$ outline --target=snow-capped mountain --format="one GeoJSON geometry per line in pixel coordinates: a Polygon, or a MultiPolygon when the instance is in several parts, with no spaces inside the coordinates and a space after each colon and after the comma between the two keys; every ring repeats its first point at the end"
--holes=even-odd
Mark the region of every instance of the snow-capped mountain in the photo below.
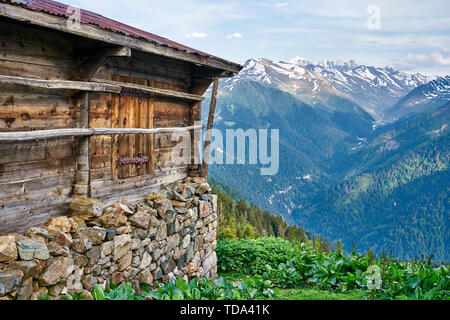
{"type": "Polygon", "coordinates": [[[360,114],[365,112],[349,97],[342,93],[334,87],[330,81],[307,66],[303,66],[297,63],[277,62],[266,59],[250,59],[244,64],[244,68],[238,75],[231,79],[226,80],[221,87],[221,91],[226,93],[232,90],[236,84],[245,81],[254,81],[287,92],[291,94],[303,102],[318,109],[324,109],[328,111],[337,111],[360,114]]]}
{"type": "Polygon", "coordinates": [[[430,112],[444,105],[450,101],[450,76],[443,77],[440,77],[416,88],[409,93],[394,106],[389,112],[393,119],[396,119],[410,115],[419,113],[430,112]]]}
{"type": "MultiPolygon", "coordinates": [[[[330,81],[335,88],[350,98],[374,116],[378,120],[384,119],[384,112],[391,107],[412,90],[432,79],[420,74],[410,74],[398,71],[388,67],[382,68],[362,65],[358,65],[354,60],[348,62],[338,61],[326,61],[317,63],[307,64],[306,67],[330,81]]],[[[305,63],[298,58],[291,61],[301,65],[305,63]]]]}
{"type": "Polygon", "coordinates": [[[241,81],[255,81],[265,85],[275,87],[292,94],[306,103],[315,106],[333,110],[344,105],[348,109],[353,109],[359,106],[374,117],[378,122],[382,123],[388,117],[385,113],[409,92],[431,80],[426,76],[419,74],[410,74],[398,71],[388,67],[383,68],[360,65],[353,61],[329,61],[315,62],[310,60],[297,57],[288,62],[277,62],[266,59],[250,59],[244,64],[244,68],[236,78],[226,80],[221,90],[232,90],[234,86],[241,81]]]}

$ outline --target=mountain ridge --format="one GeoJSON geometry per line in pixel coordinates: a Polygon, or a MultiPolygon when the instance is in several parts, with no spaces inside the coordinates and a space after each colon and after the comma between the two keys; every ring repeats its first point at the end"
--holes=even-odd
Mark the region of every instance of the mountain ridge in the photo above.
{"type": "Polygon", "coordinates": [[[282,90],[290,93],[309,105],[333,109],[336,105],[332,98],[343,101],[339,104],[347,107],[346,111],[352,111],[351,108],[363,110],[376,120],[378,125],[383,125],[387,116],[385,112],[395,105],[398,101],[412,90],[419,86],[428,83],[432,78],[419,74],[410,74],[395,70],[389,67],[378,67],[359,65],[353,60],[346,62],[340,60],[336,61],[327,61],[317,62],[296,57],[289,62],[277,62],[263,58],[247,60],[244,64],[244,68],[235,78],[224,81],[221,90],[232,90],[236,83],[243,81],[255,81],[268,86],[277,87],[282,90]]]}

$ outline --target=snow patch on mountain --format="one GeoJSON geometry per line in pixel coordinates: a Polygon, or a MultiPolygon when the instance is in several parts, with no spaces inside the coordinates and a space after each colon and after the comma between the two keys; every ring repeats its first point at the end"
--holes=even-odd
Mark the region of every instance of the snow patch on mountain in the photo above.
{"type": "MultiPolygon", "coordinates": [[[[391,121],[393,117],[388,112],[397,102],[414,89],[428,82],[432,78],[419,74],[411,74],[398,71],[388,67],[377,67],[361,65],[352,60],[346,62],[341,60],[333,61],[323,61],[317,62],[299,57],[295,57],[288,62],[281,61],[277,62],[262,58],[258,59],[251,59],[246,62],[243,69],[236,77],[221,81],[221,90],[231,92],[236,84],[242,81],[254,81],[269,86],[279,88],[292,94],[301,100],[313,106],[319,103],[323,103],[332,95],[342,96],[360,106],[375,118],[377,126],[391,121]]],[[[428,93],[430,98],[439,93],[428,93]]]]}

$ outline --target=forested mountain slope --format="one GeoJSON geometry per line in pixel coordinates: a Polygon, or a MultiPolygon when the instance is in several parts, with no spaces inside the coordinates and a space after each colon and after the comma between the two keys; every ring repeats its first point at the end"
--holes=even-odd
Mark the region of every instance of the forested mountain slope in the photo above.
{"type": "MultiPolygon", "coordinates": [[[[242,73],[235,78],[221,82],[215,117],[215,127],[225,135],[225,129],[279,129],[280,137],[279,172],[273,176],[261,176],[259,166],[218,164],[210,166],[210,175],[235,190],[247,201],[284,218],[291,224],[297,223],[309,230],[333,241],[343,239],[346,251],[355,242],[359,250],[365,251],[370,245],[378,255],[382,249],[393,250],[397,258],[413,258],[417,256],[435,254],[438,260],[450,260],[446,247],[449,243],[448,222],[449,203],[448,196],[448,138],[449,106],[433,107],[431,113],[412,116],[384,126],[375,126],[375,120],[348,96],[330,85],[331,80],[309,66],[273,62],[265,59],[248,61],[242,73]]],[[[426,78],[419,75],[409,77],[391,70],[389,77],[403,83],[396,96],[424,82],[426,78]]],[[[345,68],[354,73],[361,69],[356,65],[322,65],[322,70],[345,68]]],[[[224,145],[218,152],[226,155],[228,146],[224,145]]],[[[368,68],[372,76],[382,71],[368,68]]],[[[209,104],[208,99],[203,105],[205,115],[209,104]]],[[[365,86],[377,79],[364,79],[365,86]]]]}
{"type": "Polygon", "coordinates": [[[370,246],[378,255],[382,249],[393,249],[397,257],[413,259],[423,254],[434,254],[439,260],[449,260],[448,244],[450,244],[449,215],[450,174],[449,167],[450,156],[449,149],[448,125],[450,113],[450,103],[435,112],[421,116],[380,135],[367,146],[341,163],[336,163],[336,168],[343,168],[343,173],[347,173],[343,182],[331,185],[310,198],[311,207],[293,211],[293,219],[300,224],[326,237],[343,240],[347,248],[354,241],[360,250],[370,246]]]}

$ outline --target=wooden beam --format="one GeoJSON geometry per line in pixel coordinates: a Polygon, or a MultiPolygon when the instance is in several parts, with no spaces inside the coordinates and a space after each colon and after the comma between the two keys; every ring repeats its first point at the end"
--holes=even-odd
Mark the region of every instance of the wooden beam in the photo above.
{"type": "Polygon", "coordinates": [[[204,128],[200,125],[195,126],[183,127],[177,127],[159,128],[151,129],[129,128],[91,128],[92,135],[102,135],[125,134],[153,134],[166,133],[179,132],[190,131],[204,128]]]}
{"type": "Polygon", "coordinates": [[[94,79],[90,82],[61,80],[44,80],[0,75],[0,84],[6,84],[10,85],[13,84],[46,89],[65,90],[71,90],[93,92],[122,93],[122,88],[145,92],[154,95],[180,99],[197,102],[203,101],[204,97],[200,95],[155,88],[140,85],[101,79],[94,79]]]}
{"type": "Polygon", "coordinates": [[[0,142],[16,142],[57,138],[70,136],[77,137],[84,137],[102,135],[127,134],[152,134],[165,133],[189,131],[195,130],[204,128],[200,125],[195,126],[162,128],[150,129],[128,128],[85,128],[63,129],[43,130],[19,132],[0,132],[0,142]]]}
{"type": "MultiPolygon", "coordinates": [[[[74,189],[74,194],[84,198],[88,198],[90,194],[90,169],[89,136],[84,136],[76,141],[76,156],[75,160],[76,164],[76,175],[74,189]]],[[[77,127],[81,129],[89,129],[89,93],[85,92],[82,92],[77,95],[77,110],[76,119],[77,127]]]]}
{"type": "MultiPolygon", "coordinates": [[[[78,71],[76,76],[77,80],[83,81],[87,81],[91,79],[94,74],[102,67],[109,57],[131,57],[131,49],[127,47],[119,46],[108,46],[95,49],[96,52],[83,58],[79,65],[78,71]]],[[[79,53],[77,55],[85,56],[85,54],[79,53]]]]}
{"type": "Polygon", "coordinates": [[[93,78],[92,81],[100,83],[107,84],[115,86],[119,86],[123,88],[140,91],[146,92],[158,96],[163,96],[172,98],[176,98],[191,101],[200,102],[204,100],[204,96],[176,91],[154,88],[146,86],[129,83],[120,82],[102,79],[97,79],[93,78]]]}
{"type": "Polygon", "coordinates": [[[35,11],[14,5],[4,3],[0,3],[0,16],[60,31],[99,41],[126,47],[148,53],[155,54],[179,60],[211,67],[235,73],[241,72],[242,66],[209,56],[202,56],[197,54],[179,50],[155,43],[150,42],[100,28],[90,24],[80,24],[78,28],[71,28],[67,23],[67,19],[63,17],[51,15],[44,12],[35,11]]]}
{"type": "Polygon", "coordinates": [[[85,129],[79,128],[77,129],[65,129],[43,130],[32,131],[18,132],[0,132],[0,142],[16,142],[36,140],[42,140],[56,138],[71,136],[78,137],[89,136],[93,134],[89,129],[85,129]]]}
{"type": "Polygon", "coordinates": [[[122,87],[105,83],[85,82],[78,81],[58,80],[46,80],[16,77],[0,75],[0,84],[8,84],[21,85],[38,88],[49,89],[71,90],[84,91],[97,92],[120,93],[122,87]]]}
{"type": "Polygon", "coordinates": [[[212,131],[214,120],[214,115],[216,106],[218,86],[218,76],[214,77],[213,89],[212,91],[210,107],[206,133],[205,138],[204,150],[202,168],[202,177],[206,178],[208,175],[209,160],[211,151],[209,150],[212,136],[212,131]]]}

